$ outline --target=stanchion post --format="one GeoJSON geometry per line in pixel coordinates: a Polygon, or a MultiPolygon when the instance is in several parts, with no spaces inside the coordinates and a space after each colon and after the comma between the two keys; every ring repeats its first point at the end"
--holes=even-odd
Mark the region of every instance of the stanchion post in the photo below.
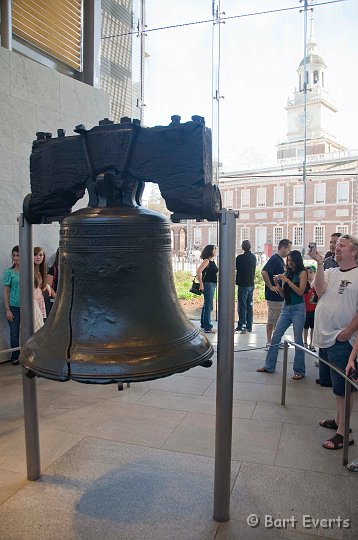
{"type": "Polygon", "coordinates": [[[235,299],[235,254],[236,220],[239,212],[222,209],[220,221],[220,240],[219,244],[220,254],[219,287],[218,316],[218,337],[217,370],[216,413],[215,458],[214,499],[214,519],[221,522],[228,521],[230,517],[231,452],[232,442],[233,377],[234,361],[234,321],[235,299]]]}
{"type": "MultiPolygon", "coordinates": [[[[20,271],[21,325],[21,342],[23,346],[33,333],[34,327],[34,311],[33,307],[34,297],[34,274],[33,251],[32,226],[21,213],[19,223],[19,227],[20,271]]],[[[25,435],[27,470],[27,476],[28,480],[35,480],[39,479],[41,475],[39,434],[37,402],[36,377],[22,368],[24,415],[25,435]]]]}
{"type": "Polygon", "coordinates": [[[343,460],[342,462],[345,467],[348,462],[349,438],[350,411],[351,407],[351,390],[352,388],[350,382],[345,378],[345,418],[344,429],[343,452],[343,460]]]}
{"type": "Polygon", "coordinates": [[[283,364],[282,379],[281,400],[281,405],[285,405],[286,390],[287,380],[287,371],[288,355],[288,351],[289,345],[287,341],[285,341],[284,344],[283,364]]]}

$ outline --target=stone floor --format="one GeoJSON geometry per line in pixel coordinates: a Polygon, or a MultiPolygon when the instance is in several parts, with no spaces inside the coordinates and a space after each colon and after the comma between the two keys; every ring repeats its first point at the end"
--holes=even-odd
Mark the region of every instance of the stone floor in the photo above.
{"type": "MultiPolygon", "coordinates": [[[[21,368],[0,364],[0,540],[138,539],[169,540],[287,539],[300,540],[318,538],[358,538],[357,519],[358,473],[350,473],[342,464],[342,451],[326,451],[320,444],[333,433],[318,426],[318,421],[334,415],[334,400],[331,390],[316,386],[317,369],[312,358],[306,355],[307,377],[300,381],[288,380],[286,406],[280,406],[282,357],[280,352],[277,374],[256,374],[256,368],[264,364],[265,325],[255,325],[252,334],[235,335],[235,359],[233,425],[231,520],[224,524],[213,520],[216,361],[209,370],[199,367],[182,374],[155,381],[135,384],[119,393],[116,385],[98,386],[56,382],[40,379],[37,383],[40,425],[42,478],[36,482],[26,481],[21,368]],[[260,521],[257,527],[249,527],[247,520],[255,521],[255,514],[260,521]]],[[[358,431],[358,413],[352,413],[353,436],[358,431]]],[[[358,457],[358,442],[350,450],[350,459],[358,457]]],[[[289,377],[292,373],[293,348],[289,350],[289,377]]],[[[216,345],[217,335],[209,336],[216,345]]]]}

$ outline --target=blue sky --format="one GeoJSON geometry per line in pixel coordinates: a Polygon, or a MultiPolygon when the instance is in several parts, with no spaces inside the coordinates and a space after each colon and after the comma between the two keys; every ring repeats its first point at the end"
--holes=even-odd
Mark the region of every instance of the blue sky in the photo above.
{"type": "MultiPolygon", "coordinates": [[[[297,85],[296,69],[303,57],[303,14],[296,10],[232,19],[221,25],[221,63],[220,94],[225,97],[220,102],[220,156],[226,170],[240,168],[252,161],[267,161],[275,159],[275,145],[286,138],[286,112],[284,108],[297,85]]],[[[212,23],[148,32],[146,47],[149,57],[146,61],[145,102],[145,124],[150,126],[169,123],[171,114],[179,114],[185,122],[194,114],[204,116],[208,126],[212,127],[212,23]]],[[[335,133],[338,139],[352,149],[358,149],[358,48],[357,44],[358,26],[358,0],[347,0],[342,2],[314,7],[315,33],[318,46],[317,51],[327,64],[326,85],[332,103],[337,107],[335,133]]],[[[147,22],[148,29],[174,24],[211,19],[211,0],[146,0],[147,22]]],[[[227,17],[274,9],[302,6],[298,0],[221,0],[221,9],[227,17]]]]}

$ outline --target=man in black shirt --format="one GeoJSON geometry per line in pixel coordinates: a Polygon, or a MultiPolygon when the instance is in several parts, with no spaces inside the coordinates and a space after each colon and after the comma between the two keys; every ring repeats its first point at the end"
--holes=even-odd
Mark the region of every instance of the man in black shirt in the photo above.
{"type": "Polygon", "coordinates": [[[341,235],[341,233],[336,233],[331,234],[330,241],[330,250],[332,254],[332,255],[324,259],[323,265],[323,269],[326,270],[330,268],[334,268],[339,266],[335,258],[335,250],[337,242],[341,235]]]}
{"type": "Polygon", "coordinates": [[[256,263],[257,263],[255,255],[251,251],[251,245],[249,240],[244,240],[241,246],[244,252],[244,253],[236,257],[236,283],[238,286],[238,315],[239,317],[236,331],[240,331],[241,335],[252,331],[253,317],[253,299],[254,283],[256,263]]]}
{"type": "Polygon", "coordinates": [[[284,257],[285,259],[291,249],[292,243],[289,239],[281,239],[278,245],[278,252],[272,255],[263,268],[261,273],[265,284],[265,297],[268,307],[268,319],[266,325],[266,335],[267,339],[266,344],[266,351],[271,343],[271,338],[280,314],[283,303],[283,299],[279,293],[277,286],[275,284],[273,276],[284,273],[284,257]]]}

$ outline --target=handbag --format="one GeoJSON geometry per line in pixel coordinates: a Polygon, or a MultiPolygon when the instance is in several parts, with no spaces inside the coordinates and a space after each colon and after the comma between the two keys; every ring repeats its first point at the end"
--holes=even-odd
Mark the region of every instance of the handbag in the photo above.
{"type": "Polygon", "coordinates": [[[202,293],[202,292],[199,287],[200,287],[200,284],[194,280],[196,279],[194,278],[191,286],[189,291],[194,294],[199,295],[203,294],[202,293]]]}

